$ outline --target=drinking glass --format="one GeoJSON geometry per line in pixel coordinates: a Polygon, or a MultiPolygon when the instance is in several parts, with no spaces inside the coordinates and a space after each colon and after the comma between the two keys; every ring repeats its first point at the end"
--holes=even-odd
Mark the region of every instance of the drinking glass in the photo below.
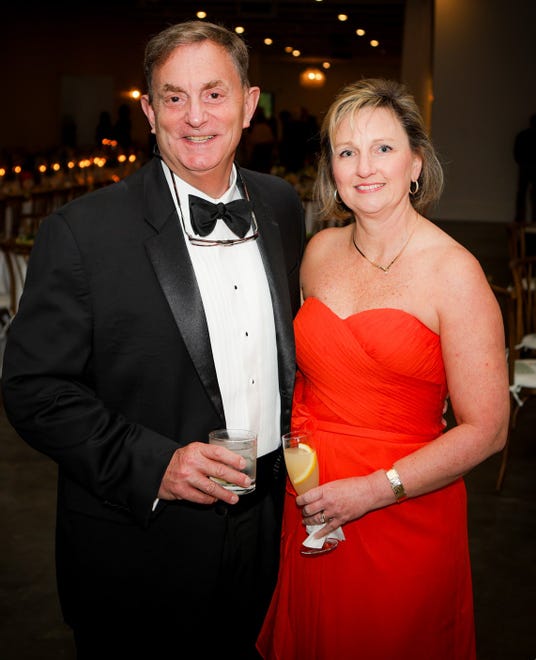
{"type": "MultiPolygon", "coordinates": [[[[319,471],[317,454],[310,434],[290,432],[282,436],[282,441],[286,468],[291,482],[297,494],[300,495],[319,485],[319,471]]],[[[334,538],[325,538],[322,547],[318,548],[309,547],[302,544],[300,553],[305,556],[311,556],[328,553],[338,546],[338,540],[334,538]]]]}
{"type": "Polygon", "coordinates": [[[251,485],[245,488],[212,476],[213,480],[228,490],[232,491],[240,496],[254,491],[256,486],[257,437],[255,433],[249,430],[233,429],[219,429],[209,433],[209,444],[222,446],[244,457],[246,461],[246,467],[241,471],[248,475],[251,479],[251,485]]]}

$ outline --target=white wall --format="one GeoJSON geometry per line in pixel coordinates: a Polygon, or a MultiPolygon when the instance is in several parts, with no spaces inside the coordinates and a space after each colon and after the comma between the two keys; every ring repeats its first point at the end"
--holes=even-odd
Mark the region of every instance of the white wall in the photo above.
{"type": "Polygon", "coordinates": [[[527,126],[530,115],[536,112],[536,2],[528,0],[435,0],[434,63],[434,102],[432,112],[432,137],[445,165],[446,175],[446,190],[434,217],[446,220],[513,221],[517,170],[512,154],[513,143],[516,133],[527,126]]]}

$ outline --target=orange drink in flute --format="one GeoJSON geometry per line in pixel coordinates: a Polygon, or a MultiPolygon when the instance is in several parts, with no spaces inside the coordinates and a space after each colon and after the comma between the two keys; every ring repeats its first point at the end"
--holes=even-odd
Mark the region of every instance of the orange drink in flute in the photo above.
{"type": "MultiPolygon", "coordinates": [[[[297,494],[300,495],[319,485],[319,470],[317,454],[312,444],[311,436],[306,433],[297,433],[291,432],[282,436],[285,464],[289,478],[297,494]]],[[[302,545],[301,554],[308,556],[312,555],[323,554],[332,550],[339,544],[336,538],[326,538],[322,547],[316,548],[302,545]]]]}

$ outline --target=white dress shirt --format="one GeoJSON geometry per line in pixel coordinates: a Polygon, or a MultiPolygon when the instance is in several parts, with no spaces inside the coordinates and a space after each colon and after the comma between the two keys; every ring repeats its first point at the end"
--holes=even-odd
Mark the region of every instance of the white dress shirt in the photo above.
{"type": "MultiPolygon", "coordinates": [[[[233,166],[229,188],[220,199],[213,199],[175,176],[175,183],[180,201],[178,205],[169,168],[162,162],[163,169],[180,218],[182,213],[185,231],[185,239],[200,291],[205,312],[227,427],[255,431],[258,437],[258,457],[275,450],[280,444],[280,403],[275,325],[271,297],[262,258],[255,240],[230,246],[195,246],[189,240],[187,234],[195,236],[190,223],[188,195],[193,194],[215,203],[225,203],[242,197],[237,184],[237,172],[233,166]]],[[[214,240],[237,238],[222,220],[218,220],[212,233],[203,238],[214,240]]],[[[180,231],[184,231],[182,224],[179,220],[180,231]]]]}

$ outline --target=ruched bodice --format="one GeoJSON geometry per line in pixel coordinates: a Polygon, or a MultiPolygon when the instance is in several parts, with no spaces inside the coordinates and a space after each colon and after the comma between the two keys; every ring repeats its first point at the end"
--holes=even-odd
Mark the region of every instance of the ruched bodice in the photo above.
{"type": "Polygon", "coordinates": [[[403,311],[389,308],[369,310],[341,319],[316,298],[308,298],[304,303],[295,322],[298,366],[305,382],[299,396],[304,405],[310,403],[318,417],[366,428],[436,437],[441,430],[441,420],[446,391],[445,376],[439,337],[414,317],[403,311]],[[337,371],[337,379],[333,378],[334,364],[337,371]],[[375,396],[363,396],[364,390],[375,396]]]}

